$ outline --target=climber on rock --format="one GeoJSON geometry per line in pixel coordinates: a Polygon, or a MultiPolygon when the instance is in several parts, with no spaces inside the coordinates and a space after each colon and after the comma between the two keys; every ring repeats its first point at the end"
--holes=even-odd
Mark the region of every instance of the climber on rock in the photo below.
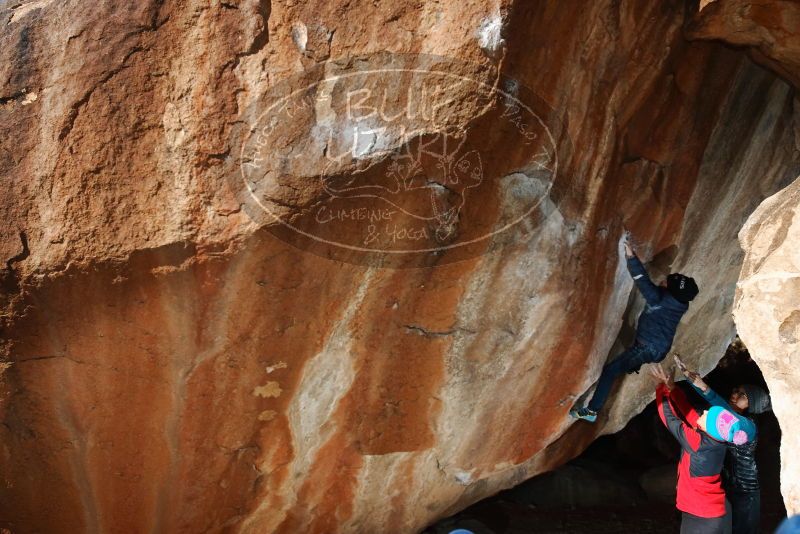
{"type": "Polygon", "coordinates": [[[729,411],[715,406],[699,414],[692,407],[681,388],[676,387],[671,377],[666,374],[659,364],[651,370],[659,383],[656,390],[656,405],[662,422],[681,445],[682,449],[678,466],[678,480],[676,500],[676,508],[682,512],[681,533],[704,534],[729,534],[731,530],[730,504],[726,500],[726,496],[722,486],[721,475],[727,446],[723,439],[730,439],[737,431],[729,423],[736,417],[729,411]]]}
{"type": "Polygon", "coordinates": [[[688,369],[676,354],[675,360],[679,368],[696,391],[713,407],[718,407],[732,412],[740,418],[740,428],[749,438],[745,441],[741,439],[728,445],[728,451],[723,472],[723,485],[732,508],[732,534],[750,534],[759,532],[760,514],[760,489],[755,454],[757,443],[757,428],[752,417],[771,409],[771,401],[768,393],[760,386],[749,384],[741,385],[734,388],[727,402],[704,382],[699,374],[688,369]]]}
{"type": "Polygon", "coordinates": [[[679,273],[671,273],[659,287],[653,283],[631,245],[627,234],[624,243],[627,267],[637,287],[647,302],[638,319],[636,336],[634,344],[613,361],[604,366],[592,399],[586,407],[573,407],[569,412],[573,417],[593,422],[604,405],[616,377],[624,372],[637,373],[643,364],[660,362],[665,358],[671,347],[679,322],[698,292],[697,286],[693,278],[679,273]]]}

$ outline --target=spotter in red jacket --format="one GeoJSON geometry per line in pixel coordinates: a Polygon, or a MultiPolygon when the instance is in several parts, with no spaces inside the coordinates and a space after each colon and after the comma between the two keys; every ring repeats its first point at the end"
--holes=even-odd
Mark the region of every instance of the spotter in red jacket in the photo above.
{"type": "Polygon", "coordinates": [[[658,411],[662,421],[679,442],[682,449],[678,470],[678,477],[676,506],[678,510],[701,517],[710,518],[725,516],[725,494],[721,484],[721,472],[727,447],[725,443],[715,440],[696,427],[699,415],[690,405],[683,391],[676,386],[671,392],[662,384],[657,388],[656,397],[658,411]]]}

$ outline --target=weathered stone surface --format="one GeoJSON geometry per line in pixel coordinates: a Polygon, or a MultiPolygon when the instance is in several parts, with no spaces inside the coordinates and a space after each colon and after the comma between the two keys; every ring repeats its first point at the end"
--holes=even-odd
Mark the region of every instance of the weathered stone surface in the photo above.
{"type": "MultiPolygon", "coordinates": [[[[736,328],[768,382],[783,433],[781,448],[782,492],[789,515],[800,513],[800,465],[791,451],[797,450],[797,440],[793,433],[797,386],[797,371],[800,349],[797,344],[800,321],[798,306],[800,295],[800,256],[798,252],[800,237],[797,220],[800,197],[800,180],[795,180],[791,185],[764,201],[749,218],[738,235],[745,255],[737,287],[734,312],[736,328]]],[[[800,86],[800,3],[788,1],[743,2],[736,0],[719,0],[702,7],[688,25],[687,34],[690,38],[720,39],[734,45],[743,45],[754,60],[773,70],[793,84],[796,89],[800,86]]],[[[798,128],[798,101],[794,100],[794,139],[774,146],[789,150],[800,150],[800,136],[798,128]]],[[[756,164],[749,173],[763,172],[765,166],[756,164]]]]}
{"type": "MultiPolygon", "coordinates": [[[[0,517],[13,532],[202,532],[407,532],[573,457],[599,433],[617,430],[652,397],[652,386],[645,375],[627,378],[598,426],[572,425],[565,412],[594,383],[604,362],[630,338],[630,321],[641,305],[620,262],[619,238],[628,227],[654,270],[683,269],[697,277],[702,291],[681,329],[676,347],[706,370],[716,362],[734,331],[730,313],[742,256],[735,234],[760,202],[798,176],[794,89],[738,52],[716,43],[686,41],[681,28],[693,16],[683,2],[453,2],[445,3],[301,2],[97,1],[90,10],[77,3],[41,0],[0,5],[0,174],[5,179],[0,250],[10,264],[2,283],[2,389],[0,393],[0,517]],[[264,93],[325,60],[384,51],[457,57],[463,76],[492,81],[500,71],[537,95],[551,110],[559,172],[534,212],[500,241],[454,261],[436,256],[413,269],[390,269],[346,255],[337,262],[277,240],[272,223],[251,218],[232,184],[240,162],[240,144],[264,93]]],[[[510,190],[502,176],[524,153],[497,128],[497,109],[460,96],[445,115],[489,149],[478,220],[493,222],[510,190]]],[[[320,180],[310,180],[282,200],[289,215],[319,198],[320,180]]],[[[291,146],[312,146],[308,125],[285,120],[280,126],[291,146]]],[[[319,178],[325,168],[310,155],[303,163],[304,177],[319,178]]]]}
{"type": "Polygon", "coordinates": [[[748,220],[738,236],[746,253],[740,279],[737,285],[734,313],[737,330],[763,372],[770,388],[774,411],[780,423],[782,432],[781,455],[781,489],[789,515],[800,513],[800,463],[795,452],[800,444],[796,431],[798,378],[797,369],[800,364],[800,247],[800,178],[785,189],[764,201],[748,220]]]}
{"type": "Polygon", "coordinates": [[[736,46],[746,46],[750,56],[757,62],[777,72],[796,87],[800,86],[800,4],[792,0],[713,0],[702,2],[701,8],[691,20],[687,28],[687,34],[690,38],[705,39],[719,39],[736,46]]]}

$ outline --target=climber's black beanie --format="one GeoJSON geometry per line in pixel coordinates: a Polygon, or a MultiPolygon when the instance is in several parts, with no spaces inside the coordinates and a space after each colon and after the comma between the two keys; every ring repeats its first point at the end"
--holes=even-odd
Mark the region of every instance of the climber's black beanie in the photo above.
{"type": "Polygon", "coordinates": [[[667,278],[667,288],[671,295],[681,302],[687,303],[693,300],[699,292],[699,290],[693,278],[684,275],[679,273],[672,273],[667,278]]]}

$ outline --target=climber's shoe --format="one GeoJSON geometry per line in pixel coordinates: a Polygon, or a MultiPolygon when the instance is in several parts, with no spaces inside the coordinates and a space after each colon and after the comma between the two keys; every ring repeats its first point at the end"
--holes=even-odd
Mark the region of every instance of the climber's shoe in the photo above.
{"type": "Polygon", "coordinates": [[[579,408],[573,408],[569,412],[572,417],[590,422],[595,422],[597,418],[597,413],[590,409],[585,407],[579,408]]]}

